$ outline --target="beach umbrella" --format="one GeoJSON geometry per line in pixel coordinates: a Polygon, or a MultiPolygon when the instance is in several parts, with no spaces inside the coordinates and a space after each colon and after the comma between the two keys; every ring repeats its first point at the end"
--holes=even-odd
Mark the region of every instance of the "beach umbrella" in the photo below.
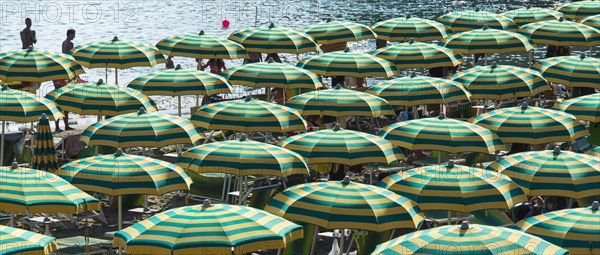
{"type": "Polygon", "coordinates": [[[237,85],[242,85],[255,88],[274,87],[288,89],[302,88],[313,89],[324,87],[324,85],[320,80],[318,75],[308,70],[286,64],[278,63],[271,60],[267,62],[260,62],[236,66],[228,69],[220,75],[224,77],[231,83],[237,85]]]}
{"type": "Polygon", "coordinates": [[[468,101],[470,98],[470,94],[466,88],[461,84],[451,80],[426,76],[417,76],[413,73],[411,76],[398,78],[392,80],[388,80],[377,84],[371,87],[365,92],[382,98],[388,101],[388,103],[394,106],[413,106],[425,104],[447,104],[453,102],[464,100],[468,101]]]}
{"type": "Polygon", "coordinates": [[[554,109],[559,110],[575,115],[577,119],[589,121],[597,123],[600,122],[600,93],[596,93],[566,100],[561,102],[554,106],[554,109]]]}
{"type": "Polygon", "coordinates": [[[247,53],[243,46],[233,41],[227,39],[205,35],[203,30],[198,34],[189,34],[169,37],[161,40],[156,44],[156,48],[165,55],[172,56],[178,56],[203,59],[227,59],[248,58],[247,53]]]}
{"type": "Polygon", "coordinates": [[[555,9],[563,13],[564,17],[576,20],[600,13],[600,4],[598,0],[587,0],[585,1],[575,1],[571,3],[567,3],[563,5],[556,7],[555,9]]]}
{"type": "Polygon", "coordinates": [[[60,213],[75,214],[83,212],[86,210],[99,210],[100,206],[99,201],[95,198],[82,191],[53,173],[28,168],[20,167],[15,163],[9,167],[0,167],[0,208],[5,211],[20,213],[24,214],[43,213],[60,213]]]}
{"type": "Polygon", "coordinates": [[[505,175],[492,171],[454,164],[451,160],[447,165],[433,165],[411,169],[393,174],[385,178],[380,182],[379,186],[390,190],[397,194],[408,198],[416,202],[423,211],[438,210],[462,212],[469,212],[492,209],[499,209],[504,210],[509,209],[519,202],[528,201],[521,188],[505,175]]]}
{"type": "Polygon", "coordinates": [[[40,83],[52,80],[70,80],[74,78],[78,75],[84,73],[83,68],[69,55],[43,50],[35,49],[31,48],[1,53],[0,54],[0,79],[6,82],[15,81],[19,81],[36,82],[40,83]]]}
{"type": "Polygon", "coordinates": [[[527,68],[505,65],[498,65],[494,63],[491,65],[474,67],[452,75],[451,80],[463,84],[471,94],[471,98],[476,99],[488,99],[498,101],[509,99],[515,99],[521,97],[532,97],[551,89],[548,83],[540,73],[534,70],[527,68]]]}
{"type": "Polygon", "coordinates": [[[579,20],[579,23],[595,28],[599,28],[600,26],[600,14],[596,14],[596,15],[586,17],[579,20]]]}
{"type": "Polygon", "coordinates": [[[378,22],[373,25],[372,29],[377,35],[377,39],[380,39],[393,42],[406,42],[413,38],[418,42],[441,40],[447,36],[447,32],[445,26],[438,22],[431,20],[414,17],[407,15],[406,17],[402,17],[390,19],[378,22]]]}
{"type": "Polygon", "coordinates": [[[244,46],[247,51],[269,54],[274,53],[289,53],[298,54],[308,52],[317,52],[318,47],[314,40],[308,35],[306,33],[278,27],[277,27],[272,23],[267,27],[265,26],[245,29],[237,31],[231,34],[227,39],[237,42],[244,46]]]}
{"type": "Polygon", "coordinates": [[[551,20],[543,21],[527,24],[521,27],[518,32],[528,37],[537,44],[547,44],[559,46],[579,46],[590,47],[600,45],[600,30],[586,25],[560,18],[559,20],[551,20]]]}
{"type": "Polygon", "coordinates": [[[497,151],[506,150],[506,148],[498,136],[486,129],[470,123],[463,121],[447,118],[443,114],[439,117],[425,118],[398,122],[389,125],[383,128],[379,133],[380,136],[398,146],[411,150],[436,150],[454,153],[467,152],[477,152],[491,154],[497,151]]]}
{"type": "Polygon", "coordinates": [[[48,236],[17,228],[0,225],[0,234],[3,238],[0,238],[0,254],[7,255],[48,255],[58,251],[58,246],[54,237],[48,236]]]}
{"type": "Polygon", "coordinates": [[[303,68],[311,71],[317,74],[325,76],[348,76],[361,78],[373,76],[385,77],[388,78],[398,73],[398,71],[394,65],[390,62],[381,58],[365,53],[350,52],[348,48],[343,51],[336,51],[323,54],[309,56],[298,62],[297,67],[303,68]]]}
{"type": "Polygon", "coordinates": [[[591,255],[600,253],[600,228],[599,205],[598,201],[594,201],[591,206],[583,208],[566,209],[550,212],[527,218],[517,223],[515,228],[544,239],[549,242],[567,249],[572,254],[587,254],[591,255]]]}
{"type": "Polygon", "coordinates": [[[448,36],[443,42],[443,46],[450,48],[456,52],[464,54],[499,53],[524,52],[528,52],[536,47],[535,45],[530,39],[525,36],[515,32],[489,28],[485,25],[483,28],[475,29],[448,36]]]}
{"type": "Polygon", "coordinates": [[[362,132],[343,129],[336,124],[332,129],[325,129],[313,132],[304,133],[289,137],[280,142],[280,146],[298,153],[310,164],[321,163],[331,163],[348,165],[350,166],[365,163],[379,163],[388,164],[404,158],[402,152],[390,142],[378,136],[362,132]]]}
{"type": "Polygon", "coordinates": [[[439,17],[438,21],[448,27],[455,33],[463,32],[484,27],[486,25],[490,28],[499,30],[503,30],[515,32],[518,28],[516,24],[509,18],[502,15],[485,11],[482,11],[478,8],[470,10],[450,12],[439,17]]]}
{"type": "Polygon", "coordinates": [[[311,36],[318,44],[330,44],[354,41],[359,41],[367,39],[375,39],[375,33],[367,26],[359,23],[344,21],[333,21],[329,18],[324,22],[316,23],[308,26],[303,29],[302,30],[311,36]]]}
{"type": "Polygon", "coordinates": [[[388,46],[375,50],[371,54],[391,62],[399,69],[408,68],[427,68],[427,69],[439,67],[453,67],[459,65],[464,61],[461,55],[448,48],[434,44],[418,42],[411,39],[409,42],[402,43],[395,45],[388,46]]]}
{"type": "Polygon", "coordinates": [[[291,242],[302,237],[303,232],[302,227],[277,216],[251,207],[221,204],[212,204],[207,199],[203,204],[176,208],[150,217],[114,234],[113,244],[127,248],[127,254],[185,255],[190,254],[246,254],[252,251],[283,248],[291,242]]]}
{"type": "Polygon", "coordinates": [[[546,8],[536,7],[526,6],[528,7],[506,11],[502,15],[507,17],[511,19],[520,27],[526,24],[536,22],[548,20],[557,20],[564,15],[563,14],[555,10],[550,9],[546,8]]]}
{"type": "Polygon", "coordinates": [[[35,138],[35,142],[33,148],[33,156],[32,168],[45,171],[54,172],[58,169],[58,158],[51,130],[47,116],[44,112],[39,121],[37,131],[35,138]]]}
{"type": "Polygon", "coordinates": [[[586,153],[587,154],[594,156],[598,158],[600,158],[600,147],[597,147],[591,150],[586,153]]]}
{"type": "MultiPolygon", "coordinates": [[[[78,46],[71,50],[71,54],[79,64],[89,68],[115,68],[115,84],[118,84],[118,78],[117,69],[124,69],[132,67],[145,66],[153,66],[161,63],[165,63],[165,58],[154,46],[147,44],[129,41],[119,40],[116,35],[112,40],[106,41],[100,41],[78,46]]],[[[108,72],[107,70],[105,79],[108,80],[108,72]]]]}
{"type": "Polygon", "coordinates": [[[89,146],[98,145],[108,146],[118,148],[122,148],[139,146],[146,147],[159,147],[176,144],[192,144],[204,138],[204,132],[199,128],[195,127],[189,120],[171,115],[155,112],[147,113],[144,108],[140,108],[137,113],[123,114],[96,123],[88,127],[84,130],[80,140],[89,146]]]}
{"type": "Polygon", "coordinates": [[[174,69],[170,69],[153,72],[140,76],[129,83],[127,87],[140,91],[146,95],[154,95],[177,96],[178,100],[178,115],[181,116],[181,96],[192,95],[199,95],[208,96],[221,93],[230,93],[233,89],[226,79],[218,75],[202,71],[183,69],[179,65],[174,69]]]}
{"type": "Polygon", "coordinates": [[[445,254],[449,255],[470,254],[540,254],[567,255],[568,251],[550,243],[539,237],[508,228],[475,224],[470,224],[464,220],[461,225],[450,225],[438,227],[431,229],[422,230],[407,234],[378,245],[372,255],[415,254],[445,254]]]}
{"type": "Polygon", "coordinates": [[[208,130],[229,130],[241,132],[287,132],[297,130],[306,130],[306,122],[299,112],[295,109],[277,104],[254,99],[250,95],[243,99],[225,101],[204,105],[193,114],[190,119],[194,124],[208,130]]]}
{"type": "Polygon", "coordinates": [[[600,59],[598,58],[586,57],[584,53],[579,56],[564,56],[545,59],[534,65],[532,69],[539,71],[545,79],[551,82],[557,83],[572,87],[587,87],[600,89],[600,84],[598,81],[598,77],[600,77],[600,59]]]}
{"type": "Polygon", "coordinates": [[[582,198],[591,197],[600,194],[600,186],[597,181],[600,180],[600,160],[592,156],[584,154],[567,151],[561,151],[557,145],[554,150],[534,151],[516,153],[500,159],[488,166],[486,169],[493,170],[508,176],[523,189],[527,196],[557,196],[574,198],[578,199],[582,198]]]}
{"type": "Polygon", "coordinates": [[[498,135],[504,143],[541,144],[555,142],[570,142],[588,134],[586,128],[571,114],[555,110],[528,106],[525,101],[522,106],[505,108],[498,109],[478,115],[468,121],[490,130],[498,135]]]}
{"type": "Polygon", "coordinates": [[[98,115],[99,118],[104,115],[113,116],[128,113],[137,112],[142,106],[152,112],[157,110],[150,98],[137,90],[116,85],[104,83],[102,79],[95,83],[83,83],[71,84],[52,91],[46,95],[46,98],[60,106],[63,110],[83,115],[98,115]]]}
{"type": "Polygon", "coordinates": [[[119,217],[118,229],[121,229],[122,224],[121,207],[122,201],[121,196],[126,195],[140,194],[147,195],[161,195],[171,191],[188,190],[192,181],[182,168],[174,164],[164,161],[148,157],[125,154],[119,148],[115,154],[105,155],[90,157],[72,161],[62,166],[57,172],[57,174],[73,185],[85,191],[106,194],[112,196],[118,196],[118,211],[119,217]]]}

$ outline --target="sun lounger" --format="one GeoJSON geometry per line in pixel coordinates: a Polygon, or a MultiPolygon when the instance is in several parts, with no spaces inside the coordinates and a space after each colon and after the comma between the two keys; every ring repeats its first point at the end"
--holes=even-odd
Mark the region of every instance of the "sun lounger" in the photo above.
{"type": "Polygon", "coordinates": [[[57,251],[57,255],[67,255],[84,254],[88,255],[99,254],[110,254],[113,247],[111,240],[107,240],[95,238],[86,237],[82,236],[76,236],[65,238],[55,240],[59,246],[59,250],[57,251]]]}

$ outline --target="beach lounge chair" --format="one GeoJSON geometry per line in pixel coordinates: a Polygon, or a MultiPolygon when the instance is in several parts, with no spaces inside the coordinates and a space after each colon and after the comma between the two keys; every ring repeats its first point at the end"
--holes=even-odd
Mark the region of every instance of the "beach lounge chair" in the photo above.
{"type": "Polygon", "coordinates": [[[113,246],[111,240],[107,240],[82,236],[75,236],[71,237],[58,239],[56,241],[59,246],[59,248],[56,254],[59,255],[67,255],[84,254],[88,255],[101,254],[112,254],[113,246]]]}
{"type": "Polygon", "coordinates": [[[258,187],[254,188],[254,187],[250,189],[247,195],[251,195],[250,200],[247,206],[259,209],[264,209],[267,203],[274,193],[281,185],[281,183],[271,185],[258,187]]]}

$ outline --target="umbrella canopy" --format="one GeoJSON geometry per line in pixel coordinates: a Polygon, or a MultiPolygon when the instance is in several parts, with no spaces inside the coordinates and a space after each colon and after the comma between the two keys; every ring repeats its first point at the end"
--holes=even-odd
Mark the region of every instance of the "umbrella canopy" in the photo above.
{"type": "Polygon", "coordinates": [[[5,83],[0,90],[0,105],[2,106],[0,109],[0,121],[32,122],[38,119],[44,112],[52,120],[56,120],[64,116],[56,104],[49,100],[40,98],[34,94],[18,90],[10,89],[5,83]]]}
{"type": "Polygon", "coordinates": [[[578,97],[563,101],[553,107],[556,109],[575,115],[577,119],[589,121],[594,122],[600,122],[600,93],[597,93],[578,97]]]}
{"type": "Polygon", "coordinates": [[[143,107],[136,113],[124,114],[105,120],[96,123],[85,129],[80,140],[89,146],[96,145],[101,145],[122,148],[138,146],[151,147],[159,147],[176,144],[192,144],[204,138],[204,132],[199,128],[195,127],[189,120],[171,115],[155,112],[147,113],[143,107]]]}
{"type": "Polygon", "coordinates": [[[189,34],[170,37],[163,39],[156,44],[157,49],[164,54],[170,56],[178,56],[205,59],[225,59],[248,58],[247,53],[243,46],[231,40],[205,35],[204,31],[202,31],[198,34],[189,34]]]}
{"type": "Polygon", "coordinates": [[[600,160],[592,156],[584,154],[567,151],[562,151],[558,146],[553,150],[523,152],[512,154],[489,165],[486,169],[493,170],[508,176],[523,189],[528,196],[559,196],[579,199],[594,196],[600,194],[600,185],[597,184],[600,177],[600,160]]]}
{"type": "Polygon", "coordinates": [[[463,32],[484,27],[486,25],[493,29],[511,31],[515,32],[518,28],[516,24],[509,18],[502,15],[480,10],[478,7],[477,9],[473,10],[450,12],[439,17],[438,21],[448,27],[455,33],[463,32]]]}
{"type": "Polygon", "coordinates": [[[375,34],[368,26],[354,22],[340,21],[333,21],[330,19],[325,20],[327,21],[310,25],[301,30],[312,36],[311,37],[319,44],[330,44],[353,41],[359,41],[367,39],[375,39],[375,34]]]}
{"type": "Polygon", "coordinates": [[[101,80],[97,83],[81,83],[68,85],[52,91],[46,95],[46,98],[54,102],[66,111],[84,115],[104,115],[115,116],[120,114],[136,112],[140,107],[144,107],[151,111],[156,111],[157,109],[150,98],[136,90],[112,84],[106,84],[101,80]]]}
{"type": "Polygon", "coordinates": [[[206,199],[203,205],[188,206],[176,208],[153,216],[143,221],[137,223],[121,231],[115,233],[113,243],[127,249],[127,254],[185,255],[190,254],[245,254],[253,251],[284,248],[288,244],[297,239],[302,238],[303,234],[302,227],[279,217],[251,207],[220,204],[211,205],[206,199]]]}
{"type": "Polygon", "coordinates": [[[45,171],[51,172],[55,172],[58,168],[58,158],[55,146],[53,139],[52,133],[46,113],[42,115],[39,121],[37,131],[33,148],[33,159],[32,168],[45,171]]]}
{"type": "Polygon", "coordinates": [[[591,27],[596,28],[600,27],[600,14],[596,14],[596,15],[586,17],[579,20],[579,23],[590,26],[591,27]]]}
{"type": "Polygon", "coordinates": [[[318,47],[311,37],[305,33],[279,27],[276,27],[272,22],[268,27],[265,26],[236,31],[229,36],[228,39],[239,43],[243,45],[247,51],[264,53],[268,54],[275,53],[289,53],[298,54],[308,52],[316,52],[318,47]]]}
{"type": "Polygon", "coordinates": [[[0,234],[3,238],[0,238],[0,254],[7,255],[48,255],[58,250],[58,246],[54,237],[44,235],[21,229],[0,225],[0,234]]]}
{"type": "Polygon", "coordinates": [[[423,215],[418,205],[409,199],[395,194],[387,190],[374,186],[350,181],[347,176],[343,181],[316,182],[297,185],[291,187],[276,195],[269,201],[265,210],[292,221],[304,222],[317,225],[329,229],[344,229],[348,228],[375,231],[379,232],[399,228],[405,228],[416,229],[424,219],[423,215]]]}
{"type": "Polygon", "coordinates": [[[74,78],[78,75],[84,73],[83,68],[71,56],[64,54],[42,50],[38,50],[32,48],[0,53],[0,79],[6,82],[11,81],[43,82],[53,80],[69,80],[74,78]]]}
{"type": "Polygon", "coordinates": [[[457,101],[470,99],[470,94],[462,84],[446,79],[424,76],[415,76],[414,73],[409,77],[402,77],[382,82],[369,88],[366,92],[373,95],[378,96],[386,100],[393,106],[412,106],[426,104],[445,104],[457,101]]]}
{"type": "Polygon", "coordinates": [[[591,150],[586,153],[587,154],[594,156],[598,158],[600,158],[600,147],[596,147],[595,149],[591,150]]]}
{"type": "Polygon", "coordinates": [[[590,255],[600,253],[600,229],[599,204],[596,200],[590,207],[560,210],[546,213],[525,219],[517,223],[516,228],[531,234],[542,238],[547,241],[566,249],[572,254],[586,254],[590,255]]]}
{"type": "Polygon", "coordinates": [[[550,9],[546,8],[534,7],[526,6],[528,7],[507,11],[501,14],[511,19],[520,27],[526,24],[536,22],[548,20],[556,20],[562,17],[563,15],[562,13],[555,10],[550,9]]]}
{"type": "Polygon", "coordinates": [[[477,152],[491,154],[500,150],[506,150],[506,148],[498,136],[486,129],[470,123],[463,121],[447,118],[443,114],[439,117],[427,118],[399,122],[391,124],[383,128],[379,133],[380,136],[390,141],[395,145],[412,150],[439,150],[453,153],[468,152],[477,152]]]}
{"type": "Polygon", "coordinates": [[[461,55],[448,48],[434,44],[417,42],[412,39],[407,42],[384,47],[376,50],[372,52],[373,55],[392,62],[398,69],[409,68],[420,68],[453,67],[459,65],[464,61],[461,55]]]}
{"type": "Polygon", "coordinates": [[[348,116],[363,116],[374,117],[382,115],[395,115],[393,109],[385,99],[363,92],[341,88],[339,85],[331,89],[318,90],[304,93],[293,97],[287,101],[286,106],[297,109],[304,115],[323,115],[339,117],[348,116]]]}
{"type": "Polygon", "coordinates": [[[411,15],[407,15],[406,17],[393,18],[375,23],[372,27],[373,31],[377,34],[376,38],[394,42],[404,42],[410,40],[412,37],[416,41],[422,42],[427,41],[442,40],[448,35],[444,25],[435,21],[415,17],[411,17],[411,15]]]}
{"type": "Polygon", "coordinates": [[[434,165],[410,169],[393,174],[383,179],[379,186],[387,189],[413,200],[424,210],[439,210],[463,212],[469,212],[492,209],[511,209],[515,204],[528,200],[521,188],[505,175],[487,170],[454,164],[451,162],[446,165],[434,165]]]}
{"type": "Polygon", "coordinates": [[[467,87],[473,99],[489,99],[498,101],[508,99],[515,99],[519,97],[532,97],[538,94],[551,89],[548,83],[538,71],[527,68],[505,65],[498,65],[494,63],[491,65],[474,67],[455,74],[450,78],[454,81],[463,84],[467,87]]]}
{"type": "Polygon", "coordinates": [[[0,167],[0,207],[2,210],[19,213],[61,213],[74,214],[84,212],[86,208],[89,210],[99,210],[100,205],[98,200],[77,188],[56,175],[48,172],[27,168],[21,168],[15,163],[9,167],[0,167]]]}
{"type": "Polygon", "coordinates": [[[305,161],[300,155],[290,150],[273,145],[249,140],[244,135],[238,140],[210,143],[194,147],[183,153],[177,161],[177,164],[187,170],[199,173],[226,173],[239,176],[252,175],[267,175],[284,177],[294,174],[301,174],[308,175],[309,171],[305,161]]]}
{"type": "Polygon", "coordinates": [[[578,1],[570,3],[567,3],[563,5],[556,7],[556,11],[557,10],[563,13],[565,17],[571,19],[576,20],[600,13],[600,3],[596,0],[587,0],[585,1],[578,1]]]}
{"type": "Polygon", "coordinates": [[[600,45],[600,30],[586,25],[560,18],[559,20],[551,20],[543,21],[527,24],[521,27],[518,32],[525,35],[538,44],[549,44],[559,46],[579,46],[590,47],[600,45]]]}
{"type": "Polygon", "coordinates": [[[184,69],[179,65],[174,69],[168,69],[149,73],[138,77],[129,83],[128,87],[142,92],[147,95],[183,96],[188,95],[211,95],[221,93],[230,93],[233,89],[226,79],[218,75],[201,71],[184,69]]]}
{"type": "Polygon", "coordinates": [[[310,56],[298,62],[297,67],[303,68],[311,71],[317,74],[325,76],[347,76],[363,78],[373,76],[384,77],[388,78],[398,73],[398,71],[394,65],[390,62],[381,58],[365,53],[350,52],[348,48],[343,51],[336,51],[323,54],[315,55],[310,56]]]}
{"type": "Polygon", "coordinates": [[[89,68],[113,68],[122,69],[139,66],[153,66],[161,63],[165,63],[165,58],[154,46],[137,42],[125,41],[120,40],[115,36],[112,40],[106,41],[101,41],[78,46],[71,51],[71,55],[82,65],[89,68]]]}
{"type": "Polygon", "coordinates": [[[478,115],[470,119],[469,122],[479,125],[492,131],[498,135],[504,143],[510,143],[539,144],[555,142],[569,142],[575,140],[588,134],[586,128],[573,115],[563,112],[554,110],[528,106],[526,102],[521,107],[513,107],[498,109],[478,115]]]}
{"type": "Polygon", "coordinates": [[[460,226],[454,225],[449,225],[413,232],[378,245],[372,255],[413,254],[439,254],[456,255],[468,253],[469,254],[544,254],[565,255],[569,252],[538,237],[509,228],[472,224],[465,221],[460,226]]]}
{"type": "Polygon", "coordinates": [[[600,77],[600,59],[598,58],[586,57],[584,53],[579,56],[564,56],[545,59],[539,62],[533,66],[533,69],[539,71],[548,81],[574,87],[587,87],[600,89],[600,84],[598,81],[598,77],[600,77]]]}
{"type": "Polygon", "coordinates": [[[527,52],[534,49],[535,47],[534,43],[527,37],[518,33],[509,31],[494,29],[484,26],[483,28],[471,30],[456,34],[451,35],[444,39],[443,46],[450,48],[459,53],[466,54],[489,53],[527,52]]]}
{"type": "Polygon", "coordinates": [[[289,137],[280,142],[280,146],[296,152],[306,159],[307,163],[311,164],[318,163],[332,163],[348,165],[350,166],[365,163],[381,163],[388,164],[404,158],[402,152],[390,142],[378,136],[356,131],[341,129],[337,124],[331,129],[326,129],[313,132],[309,132],[289,137]]]}
{"type": "Polygon", "coordinates": [[[242,132],[287,132],[297,130],[306,130],[307,123],[298,111],[292,108],[255,99],[249,96],[244,99],[225,101],[204,105],[193,114],[190,119],[194,124],[208,130],[230,130],[242,132]]]}
{"type": "Polygon", "coordinates": [[[260,62],[236,66],[228,69],[220,75],[224,77],[232,84],[248,86],[256,88],[271,87],[286,88],[284,89],[303,88],[316,89],[325,86],[320,80],[318,75],[308,70],[286,64],[278,63],[271,60],[267,62],[260,62]]]}

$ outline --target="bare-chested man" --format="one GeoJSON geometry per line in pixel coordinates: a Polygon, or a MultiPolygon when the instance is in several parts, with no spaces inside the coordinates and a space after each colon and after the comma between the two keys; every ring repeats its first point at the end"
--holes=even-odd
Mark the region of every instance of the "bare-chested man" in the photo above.
{"type": "Polygon", "coordinates": [[[25,20],[26,28],[21,31],[20,34],[21,39],[22,43],[22,49],[26,49],[32,46],[36,43],[37,43],[36,34],[35,30],[31,30],[32,22],[30,18],[26,18],[25,20]]]}
{"type": "MultiPolygon", "coordinates": [[[[69,54],[70,52],[74,47],[74,45],[72,41],[75,37],[76,31],[73,29],[68,29],[66,34],[67,38],[63,41],[62,46],[62,53],[65,54],[69,54]]],[[[68,84],[69,80],[57,80],[53,81],[55,89],[58,89],[68,84]]],[[[65,130],[72,130],[74,129],[69,126],[68,120],[68,116],[69,112],[68,111],[64,111],[64,117],[63,119],[65,127],[65,130]]],[[[62,131],[59,127],[59,121],[55,121],[55,131],[58,132],[62,131]]]]}

